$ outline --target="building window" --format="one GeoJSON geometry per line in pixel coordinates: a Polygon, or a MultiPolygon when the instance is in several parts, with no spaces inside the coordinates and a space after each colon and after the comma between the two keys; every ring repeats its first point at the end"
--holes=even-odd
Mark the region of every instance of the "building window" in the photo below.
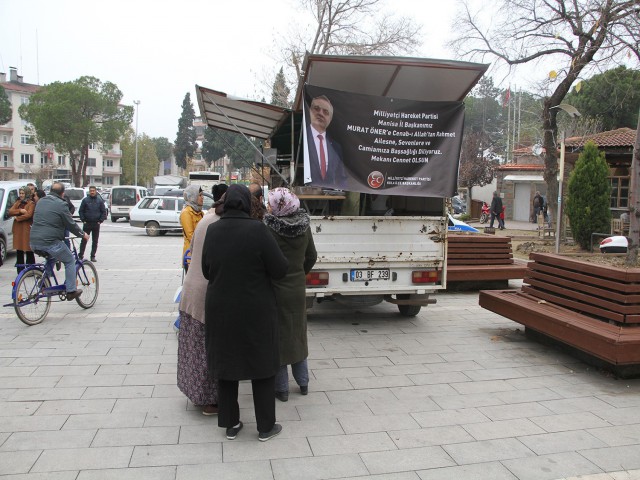
{"type": "Polygon", "coordinates": [[[7,135],[3,135],[2,138],[2,145],[4,146],[8,146],[8,137],[7,135]]]}
{"type": "Polygon", "coordinates": [[[26,105],[24,104],[29,104],[29,97],[25,96],[21,96],[21,104],[26,105]]]}
{"type": "Polygon", "coordinates": [[[95,147],[95,143],[91,143],[88,145],[88,149],[90,150],[94,150],[96,149],[95,147]]]}
{"type": "Polygon", "coordinates": [[[96,158],[88,158],[87,161],[87,166],[90,167],[96,167],[96,158]]]}
{"type": "Polygon", "coordinates": [[[21,134],[21,144],[26,145],[33,144],[31,135],[25,134],[21,134]]]}
{"type": "Polygon", "coordinates": [[[25,153],[21,154],[21,163],[24,164],[33,164],[33,154],[23,154],[25,153]]]}
{"type": "Polygon", "coordinates": [[[610,208],[614,209],[619,208],[628,208],[629,204],[629,177],[610,177],[611,187],[610,208]]]}
{"type": "Polygon", "coordinates": [[[7,154],[3,154],[2,157],[2,162],[1,166],[6,167],[10,166],[9,165],[9,155],[7,154]]]}
{"type": "Polygon", "coordinates": [[[105,181],[103,183],[107,185],[113,185],[113,177],[109,176],[105,176],[103,180],[105,181]]]}
{"type": "Polygon", "coordinates": [[[40,157],[40,164],[43,165],[47,164],[48,158],[48,156],[46,152],[41,152],[40,157]]]}
{"type": "Polygon", "coordinates": [[[65,164],[65,156],[63,155],[58,155],[57,158],[57,165],[61,165],[64,166],[65,164]]]}
{"type": "Polygon", "coordinates": [[[113,160],[104,160],[103,165],[103,167],[113,167],[114,165],[114,164],[113,160]]]}

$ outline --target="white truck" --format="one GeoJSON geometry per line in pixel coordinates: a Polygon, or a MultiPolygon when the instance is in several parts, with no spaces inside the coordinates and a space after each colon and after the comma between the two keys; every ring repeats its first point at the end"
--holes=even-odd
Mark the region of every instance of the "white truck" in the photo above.
{"type": "MultiPolygon", "coordinates": [[[[416,316],[422,307],[435,302],[431,295],[446,287],[447,215],[448,199],[431,197],[375,196],[375,202],[393,208],[394,214],[389,216],[379,209],[372,214],[366,207],[372,204],[373,196],[362,194],[360,200],[348,215],[340,215],[333,200],[329,208],[323,207],[321,215],[311,215],[311,227],[319,259],[307,279],[307,304],[328,299],[352,306],[367,306],[386,301],[397,304],[401,315],[416,316]]],[[[303,83],[342,91],[422,101],[461,101],[479,80],[489,65],[464,62],[411,58],[308,55],[304,64],[304,73],[292,110],[256,102],[233,99],[218,91],[196,86],[198,101],[202,117],[211,128],[220,128],[267,140],[277,151],[276,162],[264,159],[271,167],[274,184],[300,185],[302,174],[299,159],[303,83]]]]}

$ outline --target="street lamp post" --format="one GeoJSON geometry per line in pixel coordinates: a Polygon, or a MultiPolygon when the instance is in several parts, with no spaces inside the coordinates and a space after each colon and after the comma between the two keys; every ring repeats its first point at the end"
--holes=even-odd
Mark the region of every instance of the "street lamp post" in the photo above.
{"type": "Polygon", "coordinates": [[[135,140],[135,165],[134,184],[138,186],[138,125],[139,111],[138,113],[140,101],[135,99],[133,102],[136,106],[136,117],[135,140]]]}

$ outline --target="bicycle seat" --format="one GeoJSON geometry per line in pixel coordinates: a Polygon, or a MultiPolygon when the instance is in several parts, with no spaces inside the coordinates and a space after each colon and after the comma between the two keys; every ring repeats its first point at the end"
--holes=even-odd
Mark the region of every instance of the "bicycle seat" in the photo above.
{"type": "Polygon", "coordinates": [[[34,250],[34,253],[39,256],[46,258],[44,259],[48,259],[50,258],[50,254],[44,251],[39,250],[35,249],[37,250],[34,250]]]}

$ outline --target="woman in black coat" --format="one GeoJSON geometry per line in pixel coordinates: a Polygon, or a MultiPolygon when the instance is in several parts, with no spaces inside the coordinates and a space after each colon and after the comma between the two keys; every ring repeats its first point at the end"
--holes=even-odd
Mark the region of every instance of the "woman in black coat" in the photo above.
{"type": "Polygon", "coordinates": [[[278,310],[271,282],[286,276],[288,262],[265,225],[250,217],[251,194],[245,185],[231,185],[227,191],[222,219],[207,228],[202,257],[203,276],[209,281],[205,301],[205,339],[209,369],[218,380],[218,402],[219,408],[218,425],[227,429],[227,438],[234,439],[242,427],[239,417],[238,384],[240,380],[252,380],[255,413],[260,440],[266,441],[281,432],[281,426],[275,423],[275,401],[274,378],[280,365],[278,343],[278,310]]]}

